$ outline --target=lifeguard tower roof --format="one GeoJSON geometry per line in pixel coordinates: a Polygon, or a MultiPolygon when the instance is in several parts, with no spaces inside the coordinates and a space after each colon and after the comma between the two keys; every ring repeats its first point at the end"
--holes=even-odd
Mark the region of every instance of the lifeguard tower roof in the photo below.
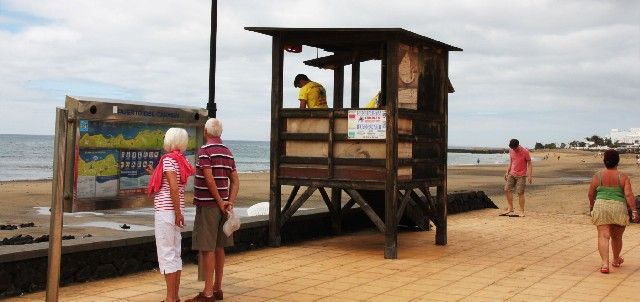
{"type": "Polygon", "coordinates": [[[291,28],[269,27],[244,27],[247,30],[275,37],[284,37],[287,44],[294,44],[305,45],[318,48],[336,54],[331,56],[305,61],[305,65],[328,69],[332,69],[350,64],[357,60],[361,62],[375,59],[381,59],[381,53],[377,51],[380,44],[392,39],[396,39],[411,45],[422,45],[449,51],[462,51],[462,49],[401,28],[291,28]]]}
{"type": "Polygon", "coordinates": [[[361,44],[364,42],[371,42],[387,40],[389,36],[394,36],[401,40],[411,41],[439,47],[449,51],[462,51],[462,49],[410,31],[400,28],[291,28],[269,27],[245,27],[246,30],[252,31],[271,36],[275,36],[284,34],[288,36],[288,40],[297,38],[306,45],[320,48],[327,51],[334,51],[347,50],[344,48],[353,45],[361,44]]]}

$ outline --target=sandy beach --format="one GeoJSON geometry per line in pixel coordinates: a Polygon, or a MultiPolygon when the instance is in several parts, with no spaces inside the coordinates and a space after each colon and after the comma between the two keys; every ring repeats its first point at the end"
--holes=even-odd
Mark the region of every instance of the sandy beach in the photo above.
{"type": "MultiPolygon", "coordinates": [[[[587,222],[588,205],[587,194],[588,183],[594,172],[603,167],[601,158],[594,152],[570,150],[544,150],[534,152],[534,184],[528,186],[526,191],[527,211],[529,216],[559,214],[565,219],[570,218],[587,222]],[[549,153],[549,160],[541,159],[549,153]]],[[[38,214],[38,207],[49,207],[51,200],[51,181],[16,181],[14,182],[0,182],[0,224],[16,224],[34,222],[35,227],[12,230],[0,230],[0,239],[18,234],[37,236],[48,233],[49,223],[49,215],[38,214]]],[[[504,183],[503,176],[507,165],[479,165],[477,166],[459,166],[449,167],[448,188],[449,192],[465,190],[484,191],[501,209],[507,206],[502,190],[504,183]]],[[[79,236],[90,234],[98,236],[115,231],[101,227],[82,226],[83,222],[103,220],[105,214],[116,221],[149,226],[153,225],[152,212],[147,208],[143,215],[134,215],[122,210],[99,211],[95,213],[74,213],[66,214],[64,220],[65,226],[63,234],[79,236]]],[[[269,185],[269,173],[264,173],[241,174],[241,187],[238,199],[238,207],[246,207],[256,203],[268,201],[269,185]]],[[[636,167],[634,154],[623,154],[618,169],[631,176],[634,194],[640,194],[640,168],[636,167]]],[[[303,207],[324,206],[319,200],[319,193],[315,194],[303,207]]],[[[284,200],[288,197],[288,190],[283,190],[284,200]]]]}

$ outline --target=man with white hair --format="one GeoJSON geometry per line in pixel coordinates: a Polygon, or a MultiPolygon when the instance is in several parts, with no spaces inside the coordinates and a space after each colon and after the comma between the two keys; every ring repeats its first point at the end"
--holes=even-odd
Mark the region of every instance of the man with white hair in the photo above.
{"type": "Polygon", "coordinates": [[[223,300],[223,293],[221,289],[225,254],[224,247],[233,246],[233,237],[225,235],[222,227],[235,203],[239,187],[239,180],[233,155],[231,151],[224,145],[220,137],[223,129],[220,120],[211,117],[205,124],[205,144],[198,150],[194,190],[194,203],[197,207],[192,236],[192,249],[199,251],[205,276],[204,290],[187,302],[223,300]]]}

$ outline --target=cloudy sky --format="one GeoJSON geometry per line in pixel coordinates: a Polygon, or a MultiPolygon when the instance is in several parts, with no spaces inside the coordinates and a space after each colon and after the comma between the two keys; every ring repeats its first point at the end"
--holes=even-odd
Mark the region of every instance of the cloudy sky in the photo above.
{"type": "MultiPolygon", "coordinates": [[[[567,142],[595,134],[608,136],[610,129],[640,127],[640,1],[425,1],[343,1],[218,1],[217,85],[218,116],[225,123],[225,139],[269,140],[271,37],[243,30],[244,26],[287,27],[400,27],[464,49],[450,54],[450,77],[457,91],[449,96],[449,141],[451,146],[504,146],[510,137],[518,137],[524,145],[532,147],[537,142],[567,142]]],[[[0,0],[0,133],[29,134],[53,134],[55,106],[64,106],[65,94],[205,107],[208,93],[210,0],[75,0],[0,0]]],[[[296,73],[306,73],[332,90],[332,72],[304,66],[301,61],[316,57],[316,49],[305,48],[302,54],[285,54],[285,106],[296,106],[297,91],[289,84],[296,73]]],[[[379,61],[363,65],[361,95],[363,104],[379,89],[379,61]]]]}

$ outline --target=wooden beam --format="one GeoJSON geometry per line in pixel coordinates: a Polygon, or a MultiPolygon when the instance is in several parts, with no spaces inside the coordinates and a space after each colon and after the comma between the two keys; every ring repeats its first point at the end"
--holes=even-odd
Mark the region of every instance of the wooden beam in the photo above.
{"type": "Polygon", "coordinates": [[[348,181],[340,180],[329,180],[325,178],[321,179],[305,179],[285,177],[284,176],[280,178],[280,183],[283,185],[295,185],[306,186],[313,185],[317,187],[328,187],[345,189],[366,190],[384,190],[385,186],[384,181],[355,180],[348,181]]]}
{"type": "Polygon", "coordinates": [[[312,141],[327,141],[329,138],[330,134],[326,133],[291,133],[283,132],[281,136],[282,141],[283,140],[291,140],[312,141]]]}
{"type": "Polygon", "coordinates": [[[334,54],[314,59],[303,61],[305,65],[316,67],[324,69],[334,69],[341,68],[354,62],[362,62],[372,60],[379,59],[379,53],[376,51],[372,51],[369,49],[367,50],[343,52],[338,52],[334,54]]]}
{"type": "Polygon", "coordinates": [[[287,211],[288,209],[291,205],[297,194],[299,190],[300,186],[294,186],[290,195],[282,211],[287,211]]]}
{"type": "Polygon", "coordinates": [[[411,109],[402,108],[398,108],[398,113],[400,118],[405,118],[413,120],[417,120],[433,122],[442,122],[443,118],[441,114],[430,112],[426,112],[418,111],[411,109]]]}
{"type": "Polygon", "coordinates": [[[328,172],[328,178],[333,180],[334,176],[334,158],[335,146],[334,148],[335,138],[335,130],[335,120],[332,114],[329,119],[329,126],[327,154],[328,172]]]}
{"type": "Polygon", "coordinates": [[[313,157],[303,157],[285,156],[281,156],[280,159],[280,163],[283,164],[301,164],[322,165],[326,165],[329,163],[328,162],[327,158],[313,157]]]}
{"type": "Polygon", "coordinates": [[[378,159],[358,158],[338,158],[334,159],[334,164],[337,165],[356,166],[379,167],[384,167],[385,165],[385,160],[383,159],[378,159]]]}
{"type": "Polygon", "coordinates": [[[339,67],[334,70],[334,89],[333,96],[334,100],[333,105],[334,103],[333,108],[338,109],[343,108],[344,83],[344,69],[343,67],[339,67]]]}
{"type": "Polygon", "coordinates": [[[411,196],[416,205],[420,207],[422,211],[426,212],[429,208],[431,206],[428,200],[426,199],[429,198],[424,196],[420,196],[413,190],[410,191],[410,196],[411,196]]]}
{"type": "Polygon", "coordinates": [[[446,189],[446,185],[436,187],[437,188],[435,212],[436,222],[436,232],[435,239],[436,245],[447,245],[447,208],[446,201],[447,203],[446,189]]]}
{"type": "MultiPolygon", "coordinates": [[[[445,87],[448,77],[448,52],[443,53],[444,69],[443,74],[446,79],[442,79],[441,84],[443,90],[441,102],[441,112],[443,119],[443,125],[442,142],[441,146],[442,150],[442,164],[441,168],[443,172],[442,178],[445,180],[447,179],[447,157],[448,135],[448,94],[445,87]]],[[[435,240],[437,245],[447,245],[447,182],[444,181],[441,186],[437,186],[437,204],[438,216],[441,220],[440,225],[436,230],[436,238],[435,240]]]]}
{"type": "Polygon", "coordinates": [[[356,203],[357,202],[353,199],[349,199],[342,208],[341,212],[343,213],[348,210],[352,208],[356,203]]]}
{"type": "Polygon", "coordinates": [[[281,37],[274,36],[272,42],[272,63],[271,96],[271,130],[270,153],[270,195],[269,218],[269,245],[278,247],[281,243],[280,225],[281,215],[281,187],[279,179],[279,158],[281,153],[280,146],[280,134],[281,130],[280,111],[282,109],[283,95],[283,45],[281,37]]]}
{"type": "Polygon", "coordinates": [[[388,259],[396,259],[397,257],[397,199],[398,188],[397,184],[398,168],[397,162],[398,158],[398,113],[397,108],[398,82],[398,50],[399,44],[397,40],[390,40],[386,43],[384,60],[386,66],[384,74],[386,89],[385,93],[387,121],[386,136],[387,149],[386,150],[386,166],[387,174],[385,194],[385,238],[384,257],[388,259]]]}
{"type": "Polygon", "coordinates": [[[342,221],[341,200],[342,195],[341,192],[342,190],[338,188],[331,188],[331,204],[334,210],[331,217],[332,223],[332,228],[333,232],[337,235],[342,233],[341,228],[342,221]]]}
{"type": "Polygon", "coordinates": [[[335,210],[327,193],[324,187],[318,187],[318,189],[321,195],[322,199],[330,212],[332,215],[335,210]]]}
{"type": "Polygon", "coordinates": [[[385,231],[386,229],[385,224],[378,216],[375,212],[362,197],[356,190],[350,189],[345,190],[349,196],[355,201],[370,219],[382,233],[386,233],[385,231]]]}
{"type": "Polygon", "coordinates": [[[280,223],[280,227],[281,227],[285,224],[287,220],[293,216],[293,215],[304,203],[313,193],[317,188],[318,187],[313,186],[309,186],[305,191],[291,206],[287,211],[282,214],[282,217],[280,223]]]}
{"type": "Polygon", "coordinates": [[[433,217],[427,209],[426,201],[413,190],[410,190],[410,199],[407,205],[406,211],[407,217],[411,220],[422,230],[429,230],[430,228],[429,220],[434,221],[432,218],[433,217]]]}
{"type": "Polygon", "coordinates": [[[405,190],[405,194],[403,195],[399,192],[398,195],[400,201],[400,205],[398,209],[397,216],[397,222],[398,220],[399,222],[403,215],[408,202],[410,201],[411,197],[411,193],[413,193],[413,190],[405,190]]]}
{"type": "Polygon", "coordinates": [[[282,118],[329,118],[332,109],[312,109],[314,110],[295,108],[287,108],[281,109],[280,116],[282,118]]]}
{"type": "Polygon", "coordinates": [[[360,79],[360,62],[356,62],[358,61],[352,63],[352,67],[351,88],[351,108],[359,108],[359,101],[360,79]]]}

